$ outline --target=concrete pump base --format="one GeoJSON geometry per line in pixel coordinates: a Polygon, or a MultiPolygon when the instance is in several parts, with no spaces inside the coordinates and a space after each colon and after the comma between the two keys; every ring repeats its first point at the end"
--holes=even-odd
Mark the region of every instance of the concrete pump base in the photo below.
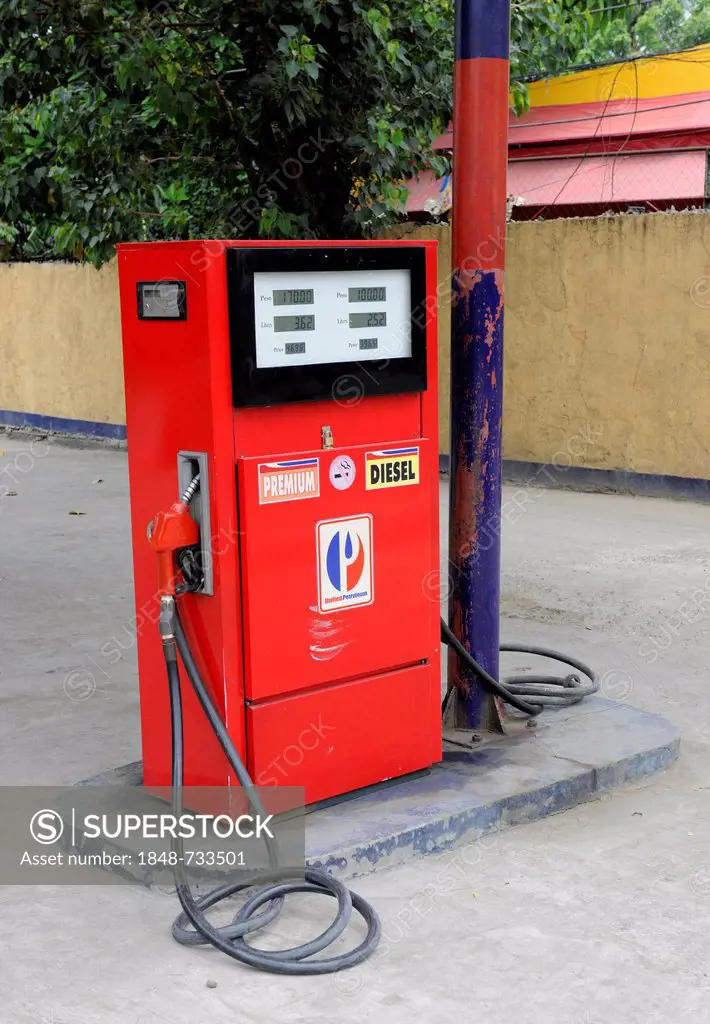
{"type": "MultiPolygon", "coordinates": [[[[680,731],[660,716],[597,696],[569,709],[545,712],[534,730],[484,745],[480,750],[447,749],[443,761],[429,772],[371,789],[307,814],[306,843],[308,863],[347,879],[403,863],[409,859],[470,844],[489,834],[545,817],[593,799],[602,793],[665,768],[679,756],[680,731]]],[[[90,778],[79,785],[142,785],[142,763],[136,762],[90,778]]]]}

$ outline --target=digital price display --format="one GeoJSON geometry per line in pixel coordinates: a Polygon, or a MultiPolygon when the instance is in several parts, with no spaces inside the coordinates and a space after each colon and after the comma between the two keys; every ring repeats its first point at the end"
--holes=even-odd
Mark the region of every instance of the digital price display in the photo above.
{"type": "Polygon", "coordinates": [[[349,288],[349,302],[353,303],[366,302],[382,302],[386,301],[387,290],[386,287],[362,287],[352,288],[349,288]]]}
{"type": "Polygon", "coordinates": [[[273,291],[273,306],[298,305],[314,305],[314,289],[277,289],[273,291]]]}
{"type": "Polygon", "coordinates": [[[315,331],[315,315],[293,315],[291,316],[275,316],[273,319],[273,329],[275,333],[298,331],[315,331]]]}
{"type": "Polygon", "coordinates": [[[386,312],[366,312],[361,313],[349,313],[349,324],[350,328],[380,327],[387,325],[387,316],[386,312]]]}
{"type": "Polygon", "coordinates": [[[412,270],[407,268],[353,269],[332,269],[326,264],[323,269],[275,270],[257,269],[253,276],[253,306],[256,368],[263,369],[336,363],[341,364],[412,358],[413,329],[412,270]],[[298,342],[307,333],[307,344],[298,342]]]}

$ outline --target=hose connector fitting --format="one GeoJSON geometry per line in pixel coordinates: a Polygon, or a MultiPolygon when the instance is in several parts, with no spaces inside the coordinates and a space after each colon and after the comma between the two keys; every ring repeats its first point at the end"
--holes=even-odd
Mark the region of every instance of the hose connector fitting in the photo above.
{"type": "Polygon", "coordinates": [[[176,640],[174,629],[175,600],[172,595],[163,595],[160,600],[159,623],[159,631],[166,661],[177,662],[177,653],[176,640]]]}

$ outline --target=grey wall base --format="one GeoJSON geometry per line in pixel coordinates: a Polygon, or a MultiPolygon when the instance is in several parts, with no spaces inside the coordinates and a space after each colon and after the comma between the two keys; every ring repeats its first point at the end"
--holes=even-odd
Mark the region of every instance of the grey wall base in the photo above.
{"type": "MultiPolygon", "coordinates": [[[[524,489],[528,487],[569,489],[584,492],[618,493],[644,497],[662,498],[710,503],[710,479],[692,478],[610,469],[602,469],[508,460],[503,461],[503,478],[505,483],[524,489]]],[[[448,475],[450,468],[450,458],[448,454],[439,454],[439,466],[441,474],[448,475]]]]}

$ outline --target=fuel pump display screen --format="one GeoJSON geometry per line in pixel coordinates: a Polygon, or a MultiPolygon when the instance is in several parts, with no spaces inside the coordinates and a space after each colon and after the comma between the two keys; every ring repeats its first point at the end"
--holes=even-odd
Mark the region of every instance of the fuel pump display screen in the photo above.
{"type": "Polygon", "coordinates": [[[273,302],[274,306],[297,305],[312,305],[314,302],[314,293],[313,289],[286,289],[282,290],[273,290],[273,302]]]}
{"type": "Polygon", "coordinates": [[[349,316],[349,328],[379,327],[387,325],[387,312],[373,312],[371,313],[351,313],[349,316]]]}
{"type": "Polygon", "coordinates": [[[275,316],[273,319],[273,329],[274,333],[301,331],[315,331],[315,315],[294,315],[292,316],[275,316]]]}
{"type": "Polygon", "coordinates": [[[236,245],[227,249],[227,272],[234,404],[238,406],[262,406],[287,402],[334,399],[346,378],[357,376],[360,395],[378,395],[426,390],[426,337],[427,333],[426,248],[418,245],[336,245],[317,243],[289,247],[267,244],[251,247],[236,245]]]}
{"type": "Polygon", "coordinates": [[[255,272],[254,277],[256,368],[339,363],[355,360],[369,360],[410,357],[412,352],[411,305],[411,271],[407,269],[355,270],[291,272],[255,272]],[[310,332],[304,351],[294,351],[286,346],[288,333],[310,332]],[[306,302],[313,312],[298,311],[306,302]],[[363,346],[361,340],[370,343],[363,346]]]}
{"type": "Polygon", "coordinates": [[[361,287],[357,288],[349,288],[349,302],[374,302],[385,301],[387,296],[387,289],[376,287],[361,287]]]}
{"type": "Polygon", "coordinates": [[[142,281],[137,283],[137,294],[138,316],[139,320],[185,320],[187,316],[186,305],[186,281],[172,281],[142,281]]]}

